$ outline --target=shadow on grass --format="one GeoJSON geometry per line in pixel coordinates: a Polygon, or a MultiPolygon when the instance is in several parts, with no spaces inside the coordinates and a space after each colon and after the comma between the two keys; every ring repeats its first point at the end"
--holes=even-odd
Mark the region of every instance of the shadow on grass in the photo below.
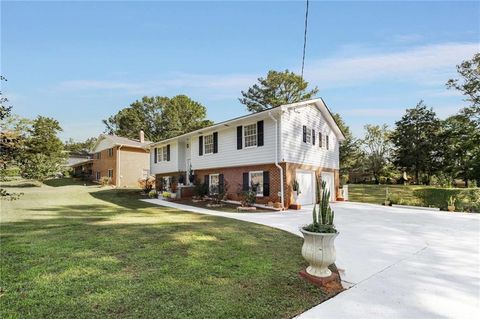
{"type": "Polygon", "coordinates": [[[136,204],[120,203],[117,190],[106,190],[91,193],[96,198],[121,205],[124,209],[109,205],[68,205],[53,207],[36,207],[34,211],[50,211],[54,213],[49,219],[30,219],[2,224],[2,243],[1,258],[4,265],[2,288],[6,288],[0,301],[1,317],[37,318],[54,316],[67,317],[74,313],[82,314],[82,317],[142,317],[199,318],[237,317],[264,318],[292,317],[327,298],[326,294],[304,282],[296,273],[305,265],[300,253],[301,239],[293,235],[263,226],[222,218],[167,210],[162,215],[157,209],[154,216],[146,216],[143,210],[138,214],[154,222],[146,224],[139,223],[136,215],[125,216],[127,222],[116,223],[118,214],[136,212],[130,208],[150,206],[132,198],[136,204]]]}
{"type": "Polygon", "coordinates": [[[20,182],[18,183],[11,183],[13,184],[8,183],[2,184],[3,187],[12,188],[26,188],[37,187],[41,187],[41,185],[40,183],[32,182],[20,182]]]}
{"type": "Polygon", "coordinates": [[[91,182],[87,181],[78,180],[73,178],[58,178],[54,179],[50,179],[43,182],[45,185],[53,187],[59,187],[77,185],[93,185],[91,182]]]}
{"type": "Polygon", "coordinates": [[[153,207],[159,207],[153,204],[142,201],[139,200],[149,198],[139,189],[107,189],[93,192],[90,192],[90,195],[95,198],[103,201],[118,205],[124,208],[129,209],[139,209],[153,207]]]}

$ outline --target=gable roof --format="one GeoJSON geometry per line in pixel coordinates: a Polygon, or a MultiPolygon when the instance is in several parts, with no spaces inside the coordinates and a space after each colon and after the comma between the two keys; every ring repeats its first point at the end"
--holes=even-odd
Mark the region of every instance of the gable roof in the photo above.
{"type": "Polygon", "coordinates": [[[140,140],[136,139],[131,139],[111,134],[101,134],[98,138],[93,148],[94,149],[98,146],[99,142],[104,139],[108,139],[116,146],[126,146],[136,148],[144,148],[153,142],[149,141],[144,141],[144,143],[141,143],[140,140]]]}
{"type": "Polygon", "coordinates": [[[338,137],[340,141],[344,141],[345,136],[336,122],[331,112],[321,97],[317,99],[308,100],[295,103],[287,104],[266,109],[262,111],[238,117],[228,120],[224,121],[187,133],[182,134],[177,136],[149,144],[148,146],[154,146],[159,144],[163,144],[169,141],[174,140],[178,138],[196,134],[201,134],[205,130],[209,130],[217,128],[223,126],[228,126],[233,123],[248,119],[254,118],[262,115],[267,112],[272,111],[276,111],[276,112],[290,108],[305,107],[303,106],[315,105],[323,115],[338,137]]]}

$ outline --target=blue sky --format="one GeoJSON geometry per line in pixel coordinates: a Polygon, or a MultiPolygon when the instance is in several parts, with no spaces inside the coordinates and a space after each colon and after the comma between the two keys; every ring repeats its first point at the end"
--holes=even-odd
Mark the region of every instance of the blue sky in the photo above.
{"type": "MultiPolygon", "coordinates": [[[[13,104],[15,113],[32,118],[39,114],[53,117],[59,120],[64,129],[61,137],[79,140],[98,135],[104,130],[102,120],[145,95],[166,95],[187,94],[207,107],[210,120],[219,121],[246,114],[245,108],[237,101],[241,90],[247,88],[270,69],[300,72],[303,38],[305,3],[301,2],[1,2],[1,73],[9,79],[1,88],[13,104]]],[[[413,107],[421,98],[442,117],[452,114],[465,105],[461,96],[445,88],[445,82],[456,74],[455,65],[479,52],[480,6],[479,2],[310,2],[305,78],[316,87],[332,111],[340,113],[356,135],[361,136],[363,124],[393,124],[408,107],[413,107]]]]}

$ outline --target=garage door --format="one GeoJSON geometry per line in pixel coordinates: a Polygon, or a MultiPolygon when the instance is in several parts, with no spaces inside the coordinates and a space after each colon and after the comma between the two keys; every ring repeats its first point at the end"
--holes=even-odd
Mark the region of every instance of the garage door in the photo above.
{"type": "Polygon", "coordinates": [[[314,178],[313,172],[309,171],[296,171],[296,179],[299,185],[300,193],[298,197],[297,203],[304,205],[314,204],[315,189],[314,178]]]}
{"type": "Polygon", "coordinates": [[[334,177],[334,174],[330,172],[322,172],[321,175],[322,181],[325,181],[326,183],[326,190],[327,188],[330,192],[330,201],[334,201],[335,199],[334,177]]]}

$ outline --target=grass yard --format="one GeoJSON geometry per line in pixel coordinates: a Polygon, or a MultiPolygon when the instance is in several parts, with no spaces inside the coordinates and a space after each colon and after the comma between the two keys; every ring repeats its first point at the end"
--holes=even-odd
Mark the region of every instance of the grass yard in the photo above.
{"type": "Polygon", "coordinates": [[[437,207],[443,210],[447,210],[447,202],[450,196],[456,197],[456,211],[480,212],[480,188],[440,188],[431,186],[415,185],[385,185],[363,184],[349,184],[349,201],[362,202],[377,204],[382,204],[385,200],[387,187],[392,203],[399,204],[432,207],[437,207]]]}
{"type": "Polygon", "coordinates": [[[297,273],[305,264],[301,256],[302,239],[283,231],[263,226],[219,217],[200,215],[152,205],[137,200],[139,191],[119,191],[76,183],[69,180],[55,180],[41,186],[24,183],[11,189],[25,194],[20,199],[12,202],[1,201],[1,220],[0,318],[233,318],[289,318],[329,298],[327,293],[304,282],[297,273]]]}

